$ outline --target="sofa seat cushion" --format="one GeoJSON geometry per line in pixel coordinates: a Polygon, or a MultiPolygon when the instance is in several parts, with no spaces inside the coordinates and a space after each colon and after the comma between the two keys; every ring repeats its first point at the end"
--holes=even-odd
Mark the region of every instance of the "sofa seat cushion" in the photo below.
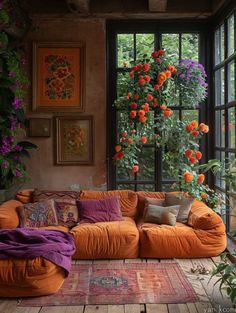
{"type": "Polygon", "coordinates": [[[223,252],[226,246],[226,236],[224,230],[221,228],[217,228],[207,231],[196,229],[181,223],[177,222],[176,226],[158,225],[150,223],[144,223],[141,219],[138,224],[140,243],[140,256],[147,258],[183,258],[206,257],[215,256],[223,252]]]}
{"type": "Polygon", "coordinates": [[[61,286],[63,282],[65,277],[65,273],[64,269],[45,259],[41,257],[39,257],[32,259],[19,259],[15,258],[3,260],[0,260],[0,297],[13,297],[36,296],[47,295],[52,294],[58,291],[61,286]]]}
{"type": "Polygon", "coordinates": [[[75,239],[76,248],[76,252],[73,258],[78,259],[89,259],[112,258],[136,258],[138,255],[139,237],[138,230],[134,221],[134,220],[128,217],[124,217],[123,221],[104,222],[100,222],[91,224],[87,223],[81,224],[73,228],[71,231],[75,239]]]}

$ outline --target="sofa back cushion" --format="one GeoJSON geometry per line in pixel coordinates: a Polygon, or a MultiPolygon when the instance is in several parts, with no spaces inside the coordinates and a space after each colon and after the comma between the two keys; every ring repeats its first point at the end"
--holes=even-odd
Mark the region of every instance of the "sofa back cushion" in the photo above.
{"type": "Polygon", "coordinates": [[[15,197],[16,199],[17,200],[25,204],[25,203],[29,203],[32,202],[32,197],[34,189],[26,189],[18,191],[15,197]]]}
{"type": "Polygon", "coordinates": [[[76,201],[78,209],[80,223],[92,223],[103,222],[120,221],[124,218],[122,218],[122,214],[120,209],[120,205],[119,198],[117,197],[109,197],[111,198],[107,198],[98,200],[78,200],[76,201]]]}
{"type": "Polygon", "coordinates": [[[150,204],[147,208],[146,214],[144,217],[144,222],[149,223],[170,225],[171,226],[175,226],[176,224],[176,220],[180,207],[180,205],[178,205],[166,207],[155,205],[150,204]]]}
{"type": "Polygon", "coordinates": [[[19,220],[18,215],[16,209],[19,206],[23,204],[19,201],[15,200],[10,200],[0,205],[0,229],[6,228],[4,229],[10,229],[18,227],[19,223],[19,220]]]}
{"type": "Polygon", "coordinates": [[[79,199],[80,192],[72,191],[62,191],[48,190],[44,190],[34,189],[32,196],[32,202],[38,202],[53,199],[72,199],[76,200],[79,199]]]}
{"type": "Polygon", "coordinates": [[[78,211],[76,203],[76,200],[72,199],[55,199],[54,202],[55,207],[57,215],[58,220],[58,224],[66,227],[71,228],[77,225],[78,221],[78,211]]]}
{"type": "Polygon", "coordinates": [[[145,207],[145,198],[166,199],[165,198],[165,192],[155,192],[141,191],[136,192],[136,193],[138,197],[138,212],[139,216],[143,216],[144,211],[145,207]]]}
{"type": "Polygon", "coordinates": [[[126,190],[118,190],[104,191],[100,191],[82,190],[80,194],[80,199],[90,199],[99,200],[104,199],[110,197],[119,197],[120,201],[120,204],[122,215],[126,217],[130,217],[135,218],[137,215],[137,199],[138,199],[136,194],[134,191],[126,190]]]}

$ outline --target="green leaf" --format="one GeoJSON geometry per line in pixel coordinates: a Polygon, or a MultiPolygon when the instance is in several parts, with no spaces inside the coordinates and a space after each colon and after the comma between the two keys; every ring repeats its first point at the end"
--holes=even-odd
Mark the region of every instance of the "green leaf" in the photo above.
{"type": "Polygon", "coordinates": [[[26,150],[27,148],[27,150],[32,149],[37,149],[37,145],[34,144],[28,141],[21,141],[17,143],[22,147],[22,148],[26,150]]]}

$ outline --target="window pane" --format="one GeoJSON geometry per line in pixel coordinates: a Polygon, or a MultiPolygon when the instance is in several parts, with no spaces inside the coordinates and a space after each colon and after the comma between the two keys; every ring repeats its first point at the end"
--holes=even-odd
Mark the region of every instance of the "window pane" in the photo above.
{"type": "Polygon", "coordinates": [[[143,147],[139,161],[139,171],[137,174],[138,181],[139,180],[155,180],[155,148],[143,147]]]}
{"type": "Polygon", "coordinates": [[[118,141],[120,137],[122,132],[126,131],[128,128],[129,122],[129,118],[127,112],[122,111],[118,111],[120,112],[117,112],[117,141],[118,141]]]}
{"type": "Polygon", "coordinates": [[[215,143],[217,147],[220,147],[220,143],[221,141],[220,139],[221,135],[220,137],[221,131],[220,132],[221,127],[220,116],[220,111],[216,111],[215,114],[215,143]]]}
{"type": "Polygon", "coordinates": [[[215,32],[215,64],[218,64],[223,61],[225,57],[224,54],[224,25],[221,25],[215,32]]]}
{"type": "Polygon", "coordinates": [[[233,61],[228,64],[228,102],[234,101],[235,99],[235,66],[234,61],[233,61]]]}
{"type": "Polygon", "coordinates": [[[137,34],[136,37],[136,59],[143,59],[143,56],[146,55],[149,57],[154,50],[154,34],[137,34]]]}
{"type": "Polygon", "coordinates": [[[132,34],[118,34],[117,37],[117,46],[118,54],[117,52],[118,59],[117,61],[118,67],[124,67],[124,62],[128,62],[125,64],[129,67],[131,65],[130,62],[134,60],[134,35],[132,34]]]}
{"type": "Polygon", "coordinates": [[[225,96],[224,87],[224,68],[221,68],[215,72],[215,104],[216,106],[221,105],[223,105],[225,101],[224,100],[224,94],[225,96]]]}
{"type": "MultiPolygon", "coordinates": [[[[225,188],[225,182],[222,178],[222,173],[218,173],[216,176],[216,186],[223,188],[225,188]]],[[[226,161],[225,160],[225,152],[220,151],[216,151],[215,155],[216,159],[220,160],[222,162],[226,161]]]]}
{"type": "Polygon", "coordinates": [[[129,81],[129,76],[128,72],[123,72],[125,73],[117,73],[117,97],[125,95],[128,92],[127,81],[129,81]]]}
{"type": "Polygon", "coordinates": [[[134,175],[130,169],[127,169],[120,166],[118,162],[116,165],[116,171],[117,181],[121,182],[123,179],[123,181],[126,180],[132,180],[134,179],[134,175]]]}
{"type": "Polygon", "coordinates": [[[117,184],[117,189],[122,190],[133,190],[134,191],[135,190],[135,186],[132,184],[117,184]]]}
{"type": "Polygon", "coordinates": [[[197,110],[183,110],[182,113],[182,120],[187,121],[197,120],[198,122],[199,116],[199,111],[197,110]]]}
{"type": "Polygon", "coordinates": [[[227,22],[228,32],[228,56],[229,56],[234,53],[234,15],[232,15],[228,18],[227,22]]]}
{"type": "Polygon", "coordinates": [[[173,186],[173,184],[163,184],[162,187],[162,191],[167,192],[175,191],[179,191],[179,185],[177,184],[173,186]]]}
{"type": "Polygon", "coordinates": [[[229,148],[235,148],[235,107],[233,107],[228,109],[228,132],[229,144],[229,148]]]}
{"type": "Polygon", "coordinates": [[[173,62],[176,63],[179,59],[179,34],[162,34],[162,47],[167,50],[168,56],[170,56],[173,62]]]}
{"type": "Polygon", "coordinates": [[[181,58],[184,59],[190,59],[198,61],[199,57],[199,38],[198,34],[191,33],[189,34],[182,34],[181,39],[182,54],[181,58]]]}
{"type": "Polygon", "coordinates": [[[225,147],[225,115],[224,110],[221,110],[221,147],[225,147]]]}
{"type": "Polygon", "coordinates": [[[137,186],[137,190],[140,191],[155,191],[155,185],[147,184],[138,184],[137,186]]]}

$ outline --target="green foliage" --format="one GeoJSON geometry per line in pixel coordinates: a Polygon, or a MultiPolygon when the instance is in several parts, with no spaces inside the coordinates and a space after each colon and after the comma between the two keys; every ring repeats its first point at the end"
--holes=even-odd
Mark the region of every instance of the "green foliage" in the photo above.
{"type": "MultiPolygon", "coordinates": [[[[219,277],[219,279],[214,283],[216,284],[220,282],[219,288],[222,293],[222,290],[226,290],[226,292],[228,296],[233,304],[236,304],[236,278],[235,273],[236,267],[236,263],[228,263],[227,260],[227,253],[223,253],[222,255],[221,253],[221,262],[213,269],[212,273],[212,277],[219,277]]],[[[232,254],[232,255],[235,259],[236,256],[236,251],[235,250],[232,254]]]]}
{"type": "Polygon", "coordinates": [[[30,156],[28,150],[37,148],[34,144],[24,141],[20,141],[20,137],[22,137],[24,128],[26,124],[24,100],[26,89],[28,82],[24,67],[25,62],[24,53],[19,43],[10,35],[9,30],[11,25],[9,24],[12,19],[16,22],[11,16],[15,14],[14,9],[18,9],[13,5],[18,1],[10,1],[5,0],[2,5],[3,5],[0,16],[0,22],[2,31],[0,34],[0,43],[1,41],[0,51],[1,55],[0,64],[1,69],[0,74],[0,116],[0,189],[7,189],[19,181],[22,182],[29,178],[23,159],[30,156]],[[18,43],[15,45],[12,43],[14,42],[18,43]]]}

